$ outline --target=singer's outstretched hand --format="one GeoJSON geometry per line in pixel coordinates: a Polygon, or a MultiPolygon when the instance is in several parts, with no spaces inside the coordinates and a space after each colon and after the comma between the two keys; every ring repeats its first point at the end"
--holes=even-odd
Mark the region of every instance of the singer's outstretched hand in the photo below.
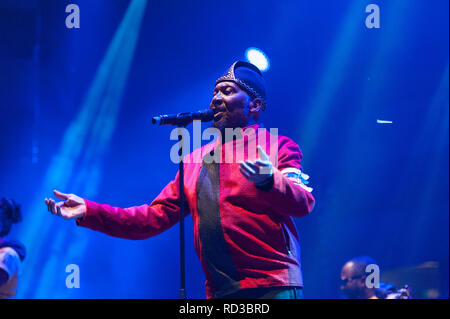
{"type": "Polygon", "coordinates": [[[55,215],[60,216],[65,219],[71,219],[83,217],[86,211],[86,207],[85,203],[83,199],[73,194],[65,194],[58,191],[54,190],[55,197],[64,200],[56,203],[53,199],[45,199],[46,204],[49,212],[55,215]]]}
{"type": "Polygon", "coordinates": [[[273,178],[273,165],[268,156],[264,151],[260,145],[257,146],[259,158],[254,161],[248,160],[244,162],[240,161],[240,170],[246,179],[253,182],[257,185],[264,185],[273,178]]]}

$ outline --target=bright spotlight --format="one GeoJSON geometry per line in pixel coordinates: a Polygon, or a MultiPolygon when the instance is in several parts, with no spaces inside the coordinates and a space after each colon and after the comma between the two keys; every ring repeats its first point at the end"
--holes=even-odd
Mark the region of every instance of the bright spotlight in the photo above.
{"type": "Polygon", "coordinates": [[[264,52],[257,48],[253,47],[246,49],[245,55],[246,59],[251,63],[258,67],[258,68],[261,72],[265,72],[270,68],[270,64],[269,60],[267,56],[264,52]]]}

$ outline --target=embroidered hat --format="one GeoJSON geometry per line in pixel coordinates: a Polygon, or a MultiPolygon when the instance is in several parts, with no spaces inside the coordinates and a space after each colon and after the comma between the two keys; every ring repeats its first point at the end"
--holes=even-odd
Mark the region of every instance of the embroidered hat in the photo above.
{"type": "Polygon", "coordinates": [[[265,108],[266,102],[266,86],[260,70],[254,65],[250,63],[242,61],[235,61],[231,66],[226,72],[223,76],[218,79],[215,84],[216,85],[221,82],[228,81],[234,82],[236,84],[249,95],[252,99],[256,98],[260,98],[263,102],[263,108],[265,108]]]}

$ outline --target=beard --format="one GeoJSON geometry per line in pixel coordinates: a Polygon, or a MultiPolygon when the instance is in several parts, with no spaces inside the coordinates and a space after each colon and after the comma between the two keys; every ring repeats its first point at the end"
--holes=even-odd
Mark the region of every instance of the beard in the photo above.
{"type": "Polygon", "coordinates": [[[222,115],[217,121],[215,120],[213,121],[212,126],[212,127],[217,129],[223,134],[225,130],[225,128],[229,127],[229,122],[226,118],[226,115],[222,115]]]}
{"type": "Polygon", "coordinates": [[[236,118],[230,117],[230,113],[224,113],[218,120],[214,120],[211,126],[212,127],[218,129],[222,134],[224,137],[225,129],[229,128],[230,129],[243,128],[247,126],[248,122],[248,118],[240,117],[234,117],[236,118]]]}
{"type": "Polygon", "coordinates": [[[228,126],[228,124],[225,118],[224,117],[226,116],[223,116],[217,121],[214,120],[211,126],[211,127],[216,129],[220,131],[220,135],[219,138],[221,139],[221,143],[224,143],[225,135],[225,130],[228,126]]]}

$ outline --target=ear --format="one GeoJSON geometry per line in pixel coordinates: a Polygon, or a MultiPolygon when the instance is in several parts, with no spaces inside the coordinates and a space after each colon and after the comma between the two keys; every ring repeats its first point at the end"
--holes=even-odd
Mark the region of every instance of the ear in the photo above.
{"type": "Polygon", "coordinates": [[[264,109],[264,105],[263,101],[259,98],[254,98],[249,105],[249,109],[251,113],[259,112],[263,110],[264,109]]]}

